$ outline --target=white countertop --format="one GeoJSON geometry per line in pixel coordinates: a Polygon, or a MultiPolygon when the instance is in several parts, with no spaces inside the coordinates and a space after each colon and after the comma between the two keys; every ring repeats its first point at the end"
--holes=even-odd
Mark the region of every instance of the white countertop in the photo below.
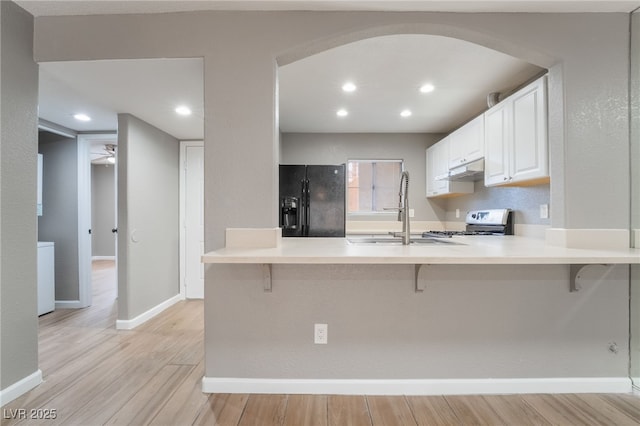
{"type": "Polygon", "coordinates": [[[223,248],[202,255],[202,263],[236,264],[421,264],[640,264],[640,249],[635,248],[613,250],[605,249],[584,249],[568,248],[546,245],[544,240],[517,236],[457,236],[449,239],[461,245],[433,244],[413,244],[409,246],[396,245],[358,244],[351,243],[345,238],[283,238],[279,247],[271,248],[223,248]]]}

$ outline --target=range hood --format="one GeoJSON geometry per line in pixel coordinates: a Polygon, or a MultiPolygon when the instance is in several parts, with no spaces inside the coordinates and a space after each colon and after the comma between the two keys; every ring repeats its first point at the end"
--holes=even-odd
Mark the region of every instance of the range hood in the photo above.
{"type": "Polygon", "coordinates": [[[482,180],[484,177],[484,159],[479,159],[468,164],[450,169],[448,175],[440,177],[440,180],[459,181],[473,181],[482,180]]]}

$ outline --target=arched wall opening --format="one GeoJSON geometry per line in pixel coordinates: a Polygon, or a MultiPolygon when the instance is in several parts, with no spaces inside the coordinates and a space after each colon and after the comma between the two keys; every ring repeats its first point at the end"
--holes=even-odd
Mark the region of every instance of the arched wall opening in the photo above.
{"type": "MultiPolygon", "coordinates": [[[[326,53],[342,50],[348,46],[360,46],[374,40],[412,37],[446,41],[455,40],[458,44],[473,46],[480,51],[488,51],[527,63],[538,70],[537,74],[530,72],[525,78],[518,74],[519,81],[512,80],[505,85],[516,88],[545,73],[549,73],[549,91],[553,100],[549,105],[549,115],[555,117],[562,117],[562,83],[561,63],[555,58],[508,40],[459,27],[425,24],[383,26],[318,40],[279,55],[277,59],[278,72],[276,78],[286,78],[276,83],[277,89],[289,88],[286,82],[291,75],[290,69],[317,57],[331,57],[335,62],[337,55],[331,56],[326,53]]],[[[555,210],[551,217],[556,219],[556,226],[560,226],[563,208],[560,202],[549,203],[549,184],[544,188],[517,188],[485,190],[482,185],[476,185],[484,191],[476,196],[477,200],[470,200],[466,197],[457,197],[454,202],[446,201],[454,199],[431,199],[428,203],[424,195],[424,177],[417,175],[423,183],[418,192],[412,191],[413,205],[417,207],[415,220],[437,220],[444,222],[448,211],[488,208],[487,205],[495,202],[508,203],[514,198],[531,201],[517,213],[520,223],[550,225],[550,219],[539,220],[539,204],[551,204],[555,210]]],[[[343,148],[351,138],[343,138],[344,143],[329,144],[324,151],[341,152],[333,157],[321,154],[319,146],[328,138],[296,136],[289,133],[287,118],[292,108],[280,109],[277,118],[276,128],[280,129],[279,154],[282,163],[302,163],[307,158],[317,159],[322,157],[331,164],[345,162],[340,156],[356,156],[357,149],[343,148]],[[315,148],[291,149],[299,143],[307,147],[315,146],[315,148]]],[[[561,189],[563,140],[562,119],[550,122],[549,137],[553,160],[552,175],[552,184],[561,189]]],[[[488,92],[476,100],[475,112],[470,116],[468,107],[464,113],[460,110],[464,117],[458,121],[459,126],[487,110],[485,99],[488,92]]],[[[441,138],[457,127],[441,127],[437,131],[423,131],[431,137],[425,143],[429,145],[441,138]]],[[[419,164],[417,159],[410,163],[410,170],[424,169],[424,164],[419,164]]],[[[332,117],[315,110],[318,121],[324,122],[332,117]]],[[[306,66],[305,70],[310,74],[322,75],[314,66],[306,66]]],[[[420,157],[420,152],[400,151],[406,156],[420,157]]],[[[373,147],[364,153],[365,158],[375,152],[382,152],[373,147]]],[[[309,78],[309,83],[323,87],[321,82],[309,78]]],[[[393,157],[393,149],[383,149],[387,156],[393,157]]],[[[381,137],[370,144],[383,146],[381,137]]],[[[288,91],[279,97],[281,106],[283,99],[292,92],[288,91]]],[[[415,113],[413,119],[417,120],[426,118],[415,113]]],[[[399,66],[415,66],[401,61],[399,66]]],[[[294,130],[298,136],[305,130],[294,130]]],[[[313,96],[308,96],[309,100],[313,103],[313,96]]],[[[424,148],[421,156],[424,163],[424,148]]],[[[371,216],[364,220],[374,220],[371,216]]],[[[423,75],[430,75],[428,70],[423,75]]],[[[329,79],[336,79],[334,74],[329,79]]],[[[315,128],[310,133],[319,131],[315,128]]],[[[469,72],[477,71],[469,68],[469,72]]]]}
{"type": "Polygon", "coordinates": [[[538,66],[549,69],[555,66],[559,60],[536,49],[519,44],[512,40],[508,40],[483,32],[475,31],[463,26],[457,26],[425,22],[423,23],[411,23],[379,26],[357,31],[340,33],[330,37],[325,37],[289,50],[277,56],[276,61],[279,67],[332,48],[369,38],[392,35],[412,34],[423,35],[434,35],[455,38],[486,47],[526,61],[538,66]]]}

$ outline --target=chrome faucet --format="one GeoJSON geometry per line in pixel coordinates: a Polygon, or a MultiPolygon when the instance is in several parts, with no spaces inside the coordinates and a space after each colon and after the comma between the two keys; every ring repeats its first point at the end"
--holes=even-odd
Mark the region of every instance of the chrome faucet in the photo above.
{"type": "Polygon", "coordinates": [[[409,174],[407,171],[403,171],[401,176],[399,194],[398,221],[402,221],[402,232],[397,235],[402,237],[402,245],[410,245],[410,229],[409,206],[409,174]],[[403,189],[403,180],[404,182],[404,192],[403,189]]]}

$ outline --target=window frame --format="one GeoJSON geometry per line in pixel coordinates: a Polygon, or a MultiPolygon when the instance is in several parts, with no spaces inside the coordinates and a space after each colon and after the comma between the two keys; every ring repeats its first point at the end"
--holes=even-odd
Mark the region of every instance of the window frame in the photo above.
{"type": "MultiPolygon", "coordinates": [[[[370,163],[400,163],[400,177],[405,168],[405,163],[404,159],[398,158],[388,158],[384,159],[378,158],[369,159],[365,158],[351,158],[347,160],[347,174],[346,178],[347,182],[347,196],[346,205],[347,215],[356,217],[359,216],[397,216],[398,212],[393,210],[385,211],[374,211],[376,210],[365,211],[349,212],[349,165],[351,162],[370,163]]],[[[376,184],[375,175],[375,167],[373,167],[372,174],[372,199],[375,203],[375,188],[376,184]]]]}

